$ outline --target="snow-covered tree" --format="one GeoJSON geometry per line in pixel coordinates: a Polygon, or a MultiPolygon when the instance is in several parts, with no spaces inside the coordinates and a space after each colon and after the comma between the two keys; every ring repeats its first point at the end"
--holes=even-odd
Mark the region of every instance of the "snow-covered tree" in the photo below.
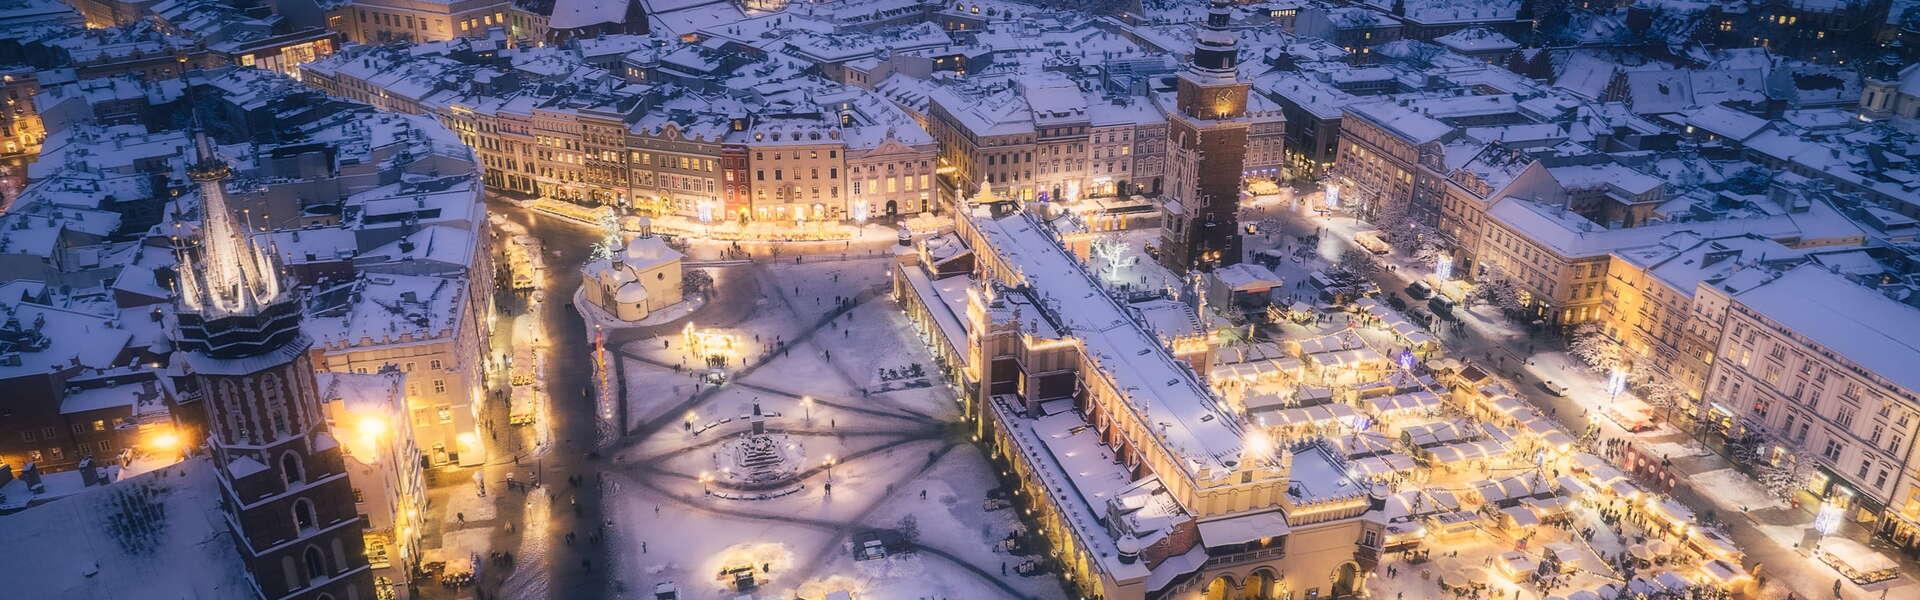
{"type": "Polygon", "coordinates": [[[1478,279],[1469,300],[1474,303],[1490,305],[1509,313],[1517,313],[1523,309],[1521,290],[1512,280],[1493,270],[1489,270],[1478,279]]]}
{"type": "Polygon", "coordinates": [[[1738,466],[1752,466],[1763,462],[1762,450],[1765,441],[1758,435],[1751,433],[1739,436],[1730,437],[1726,444],[1729,461],[1738,466]]]}
{"type": "Polygon", "coordinates": [[[1662,412],[1668,420],[1672,420],[1672,414],[1676,411],[1684,411],[1691,405],[1691,399],[1680,386],[1674,383],[1671,377],[1642,366],[1635,366],[1630,378],[1631,386],[1637,396],[1651,407],[1662,412]]]}
{"type": "Polygon", "coordinates": [[[1348,249],[1340,254],[1335,268],[1357,276],[1365,277],[1379,270],[1379,265],[1376,257],[1366,251],[1355,249],[1348,249]]]}
{"type": "Polygon", "coordinates": [[[1809,459],[1803,458],[1802,448],[1795,447],[1787,459],[1776,463],[1762,460],[1756,463],[1754,472],[1755,480],[1772,495],[1784,501],[1790,500],[1810,483],[1814,470],[1809,459]]]}
{"type": "Polygon", "coordinates": [[[1622,365],[1623,350],[1620,344],[1609,335],[1598,323],[1590,322],[1576,325],[1571,332],[1568,353],[1594,371],[1606,371],[1622,365]]]}
{"type": "Polygon", "coordinates": [[[1258,230],[1262,233],[1270,236],[1278,234],[1283,231],[1283,222],[1274,217],[1268,217],[1258,221],[1258,230]]]}
{"type": "Polygon", "coordinates": [[[704,269],[695,268],[684,270],[681,284],[683,294],[688,296],[702,294],[713,286],[713,277],[704,269]]]}

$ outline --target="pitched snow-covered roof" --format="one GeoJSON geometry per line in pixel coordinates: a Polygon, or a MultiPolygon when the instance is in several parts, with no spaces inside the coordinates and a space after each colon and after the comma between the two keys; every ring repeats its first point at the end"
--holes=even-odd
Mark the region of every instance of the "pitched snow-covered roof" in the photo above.
{"type": "Polygon", "coordinates": [[[6,596],[22,598],[177,598],[250,600],[259,597],[248,576],[219,507],[223,503],[210,461],[196,458],[0,518],[0,539],[31,542],[31,551],[10,552],[7,565],[11,572],[31,576],[9,577],[5,583],[6,596]]]}
{"type": "Polygon", "coordinates": [[[1802,265],[1752,287],[1727,290],[1733,299],[1751,309],[1910,391],[1920,390],[1920,371],[1912,368],[1920,363],[1920,309],[1895,301],[1880,293],[1857,284],[1818,265],[1802,265]]]}
{"type": "Polygon", "coordinates": [[[549,26],[553,29],[572,29],[608,23],[624,23],[629,3],[633,0],[556,0],[549,21],[549,26]]]}
{"type": "Polygon", "coordinates": [[[1155,426],[1153,433],[1187,475],[1230,472],[1241,457],[1244,433],[1234,417],[1224,412],[1204,385],[1138,322],[1103,291],[1076,262],[1025,213],[995,219],[975,218],[986,245],[1003,260],[1017,281],[1031,283],[1067,335],[1081,342],[1088,359],[1099,367],[1094,376],[1106,378],[1113,389],[1126,397],[1125,405],[1137,411],[1141,421],[1155,426]]]}

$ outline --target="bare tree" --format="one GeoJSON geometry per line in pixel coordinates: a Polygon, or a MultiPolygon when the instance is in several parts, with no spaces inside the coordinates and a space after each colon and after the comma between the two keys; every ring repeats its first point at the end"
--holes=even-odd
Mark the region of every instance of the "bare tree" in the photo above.
{"type": "Polygon", "coordinates": [[[907,545],[912,546],[917,545],[920,535],[920,531],[916,516],[910,514],[901,518],[898,522],[897,527],[897,531],[907,545]]]}

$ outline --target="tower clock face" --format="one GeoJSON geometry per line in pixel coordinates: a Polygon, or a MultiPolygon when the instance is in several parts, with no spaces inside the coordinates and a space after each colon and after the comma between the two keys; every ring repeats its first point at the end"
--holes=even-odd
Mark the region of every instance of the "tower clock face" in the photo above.
{"type": "Polygon", "coordinates": [[[1221,88],[1210,91],[1210,104],[1217,115],[1224,116],[1233,112],[1234,108],[1233,90],[1230,88],[1221,88]]]}

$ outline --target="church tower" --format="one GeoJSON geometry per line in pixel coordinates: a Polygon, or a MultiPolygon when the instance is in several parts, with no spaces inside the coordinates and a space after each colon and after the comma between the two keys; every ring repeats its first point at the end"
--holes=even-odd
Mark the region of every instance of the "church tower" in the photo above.
{"type": "Polygon", "coordinates": [[[1246,113],[1250,85],[1237,79],[1237,34],[1228,28],[1232,4],[1227,0],[1212,0],[1205,25],[1197,30],[1195,47],[1188,64],[1178,76],[1173,106],[1169,108],[1169,166],[1171,187],[1160,261],[1175,272],[1206,271],[1240,262],[1237,209],[1250,126],[1246,113]]]}
{"type": "Polygon", "coordinates": [[[222,485],[223,501],[239,552],[262,598],[309,600],[373,600],[373,576],[365,555],[364,520],[359,517],[340,448],[324,419],[308,339],[300,332],[301,304],[282,286],[273,255],[257,245],[243,224],[236,223],[223,193],[230,169],[213,151],[205,134],[196,137],[197,162],[188,173],[200,186],[202,213],[196,244],[176,240],[179,263],[176,345],[207,414],[207,439],[222,485]]]}

